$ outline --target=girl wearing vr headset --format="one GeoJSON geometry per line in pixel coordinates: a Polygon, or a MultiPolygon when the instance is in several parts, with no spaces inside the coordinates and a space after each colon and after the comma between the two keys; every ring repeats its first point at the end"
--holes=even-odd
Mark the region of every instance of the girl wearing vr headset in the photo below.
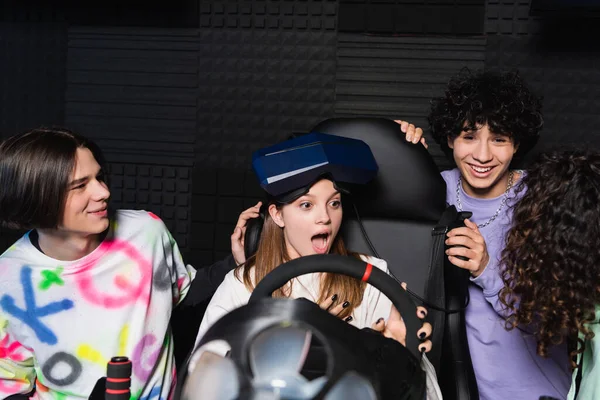
{"type": "Polygon", "coordinates": [[[568,340],[575,340],[570,350],[571,366],[575,369],[568,399],[600,399],[600,367],[598,363],[600,339],[600,207],[600,154],[580,151],[567,151],[542,155],[529,169],[519,188],[526,191],[514,210],[513,225],[508,233],[506,247],[502,254],[504,287],[500,293],[500,299],[510,312],[506,323],[513,331],[523,326],[537,339],[537,354],[546,357],[556,345],[562,345],[568,340]]]}
{"type": "MultiPolygon", "coordinates": [[[[200,326],[196,344],[214,323],[229,312],[247,303],[254,288],[267,274],[282,264],[295,258],[316,254],[338,254],[361,259],[387,272],[387,263],[383,260],[354,253],[347,249],[339,233],[343,217],[342,194],[339,188],[329,175],[323,175],[314,183],[276,197],[271,197],[261,209],[262,229],[256,252],[245,263],[229,273],[211,300],[200,326]]],[[[339,274],[321,273],[304,275],[294,279],[272,294],[276,297],[303,298],[313,301],[334,315],[359,328],[371,328],[405,345],[406,341],[406,329],[401,317],[389,300],[376,289],[356,279],[339,274]]],[[[424,356],[424,368],[428,375],[428,390],[431,399],[441,397],[433,368],[424,356]]],[[[417,334],[423,341],[419,348],[423,353],[430,350],[431,342],[425,339],[431,334],[431,325],[425,322],[417,334]]],[[[222,343],[211,343],[204,349],[224,356],[229,349],[222,343]]],[[[426,316],[426,309],[419,307],[416,314],[422,319],[426,316]]]]}
{"type": "MultiPolygon", "coordinates": [[[[568,361],[566,347],[555,347],[545,359],[535,354],[535,341],[533,337],[516,330],[510,331],[504,330],[506,310],[499,300],[499,292],[504,286],[501,275],[501,253],[512,218],[512,207],[524,193],[515,191],[516,186],[527,173],[509,168],[514,156],[525,154],[536,142],[543,124],[540,101],[531,92],[518,73],[473,73],[466,69],[450,80],[444,96],[432,100],[428,119],[434,139],[455,162],[457,168],[441,173],[447,185],[446,202],[458,209],[473,212],[473,217],[465,222],[466,226],[449,231],[446,244],[453,247],[447,250],[448,259],[453,265],[471,271],[470,300],[465,316],[470,353],[481,399],[488,400],[530,400],[546,395],[565,399],[569,386],[568,361]]],[[[426,144],[422,137],[423,131],[408,122],[397,120],[408,142],[426,144]]]]}
{"type": "MultiPolygon", "coordinates": [[[[93,142],[73,132],[63,129],[37,129],[5,140],[0,146],[0,222],[5,227],[30,230],[0,256],[0,393],[2,398],[29,398],[33,389],[35,399],[81,399],[90,396],[97,382],[106,372],[107,360],[114,356],[128,356],[132,362],[131,393],[138,398],[169,398],[173,390],[175,371],[172,337],[169,322],[173,308],[181,304],[190,306],[208,299],[214,291],[211,283],[218,280],[235,265],[232,257],[198,272],[184,264],[178,246],[165,225],[156,215],[146,211],[118,210],[113,216],[108,207],[110,192],[105,179],[102,153],[93,142]]],[[[238,227],[243,228],[246,219],[257,215],[257,210],[249,209],[239,218],[238,227]]],[[[232,247],[241,250],[235,232],[232,238],[232,247]]],[[[100,387],[100,396],[104,399],[104,388],[100,387]]]]}

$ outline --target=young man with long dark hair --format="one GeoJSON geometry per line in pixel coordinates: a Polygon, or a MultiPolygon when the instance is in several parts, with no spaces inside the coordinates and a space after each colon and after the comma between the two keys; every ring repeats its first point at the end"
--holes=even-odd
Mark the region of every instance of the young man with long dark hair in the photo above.
{"type": "MultiPolygon", "coordinates": [[[[110,190],[107,183],[101,151],[91,140],[69,130],[42,128],[11,137],[0,144],[0,224],[29,231],[0,256],[0,393],[3,397],[29,398],[28,393],[35,389],[34,399],[88,399],[99,378],[106,374],[107,361],[114,356],[128,356],[132,362],[131,391],[134,398],[170,398],[175,382],[174,348],[169,322],[173,308],[183,302],[193,305],[209,298],[228,271],[236,266],[233,257],[197,272],[184,263],[176,242],[158,215],[146,211],[109,209],[110,190]]],[[[243,212],[232,238],[232,250],[243,263],[243,246],[239,242],[247,219],[258,215],[256,206],[243,212]]]]}

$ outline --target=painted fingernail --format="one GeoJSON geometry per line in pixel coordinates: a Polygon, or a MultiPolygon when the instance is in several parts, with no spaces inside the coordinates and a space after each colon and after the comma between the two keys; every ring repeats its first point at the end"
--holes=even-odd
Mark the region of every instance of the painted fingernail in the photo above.
{"type": "Polygon", "coordinates": [[[336,301],[338,297],[338,295],[336,294],[334,294],[331,299],[332,301],[336,301]]]}
{"type": "Polygon", "coordinates": [[[379,318],[376,322],[376,324],[381,324],[379,323],[383,322],[384,318],[379,318]]]}
{"type": "Polygon", "coordinates": [[[343,321],[348,322],[350,322],[354,319],[352,318],[354,317],[350,316],[348,317],[343,321]]]}
{"type": "Polygon", "coordinates": [[[426,334],[425,332],[421,332],[419,335],[419,338],[424,339],[426,335],[426,334]]]}
{"type": "Polygon", "coordinates": [[[428,314],[423,310],[420,310],[419,313],[422,317],[424,317],[428,314]]]}
{"type": "Polygon", "coordinates": [[[425,346],[421,346],[420,348],[419,346],[419,350],[422,354],[423,353],[426,351],[426,347],[425,346]]]}
{"type": "Polygon", "coordinates": [[[345,301],[342,306],[344,308],[346,308],[351,304],[347,301],[345,301]]]}

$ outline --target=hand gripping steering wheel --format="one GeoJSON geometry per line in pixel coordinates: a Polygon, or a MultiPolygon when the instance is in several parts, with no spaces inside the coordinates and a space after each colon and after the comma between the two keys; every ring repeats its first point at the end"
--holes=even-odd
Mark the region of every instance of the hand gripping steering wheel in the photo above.
{"type": "Polygon", "coordinates": [[[178,394],[174,397],[179,400],[212,399],[271,399],[264,393],[275,390],[282,399],[360,400],[371,399],[423,399],[425,387],[425,372],[420,368],[421,354],[418,348],[420,341],[416,335],[421,323],[416,314],[416,307],[407,293],[394,279],[379,269],[351,256],[331,255],[313,255],[295,259],[279,266],[260,281],[253,292],[248,304],[233,310],[217,321],[203,336],[180,373],[178,394]],[[406,347],[377,333],[361,330],[335,317],[312,302],[281,298],[271,298],[272,292],[294,278],[305,274],[318,272],[337,273],[360,279],[372,285],[389,298],[401,314],[407,330],[406,347]],[[230,345],[229,357],[219,359],[208,367],[198,360],[213,341],[223,341],[230,345]],[[325,375],[308,379],[304,376],[307,358],[322,351],[327,355],[325,375]]]}
{"type": "Polygon", "coordinates": [[[420,361],[421,354],[418,348],[420,344],[417,334],[422,325],[416,314],[416,306],[406,291],[391,277],[380,269],[354,257],[329,254],[324,255],[314,255],[297,258],[281,265],[264,277],[255,288],[250,298],[250,302],[256,301],[262,298],[270,297],[274,291],[292,279],[305,274],[323,272],[341,274],[362,280],[376,288],[389,299],[400,313],[405,323],[407,332],[406,343],[407,349],[420,361]]]}

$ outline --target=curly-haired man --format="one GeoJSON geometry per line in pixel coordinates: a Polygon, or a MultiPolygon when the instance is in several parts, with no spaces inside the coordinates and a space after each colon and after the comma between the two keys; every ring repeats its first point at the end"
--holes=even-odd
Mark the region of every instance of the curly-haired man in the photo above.
{"type": "MultiPolygon", "coordinates": [[[[515,155],[523,155],[536,144],[543,124],[540,99],[533,94],[517,72],[474,72],[464,69],[450,80],[443,96],[433,99],[428,119],[434,139],[456,164],[456,168],[441,172],[447,186],[446,201],[458,209],[473,212],[472,218],[466,221],[466,227],[454,229],[448,233],[447,245],[458,245],[447,250],[448,259],[453,265],[471,271],[471,283],[469,289],[470,301],[465,313],[468,342],[480,396],[484,400],[531,400],[544,395],[562,399],[566,398],[570,383],[568,354],[565,346],[557,346],[545,357],[537,356],[535,338],[523,330],[505,330],[507,310],[499,300],[499,292],[504,288],[500,258],[512,219],[512,207],[524,193],[515,193],[515,185],[526,175],[525,171],[510,169],[515,155]]],[[[405,121],[398,121],[408,141],[425,144],[422,138],[422,130],[405,121]]]]}

